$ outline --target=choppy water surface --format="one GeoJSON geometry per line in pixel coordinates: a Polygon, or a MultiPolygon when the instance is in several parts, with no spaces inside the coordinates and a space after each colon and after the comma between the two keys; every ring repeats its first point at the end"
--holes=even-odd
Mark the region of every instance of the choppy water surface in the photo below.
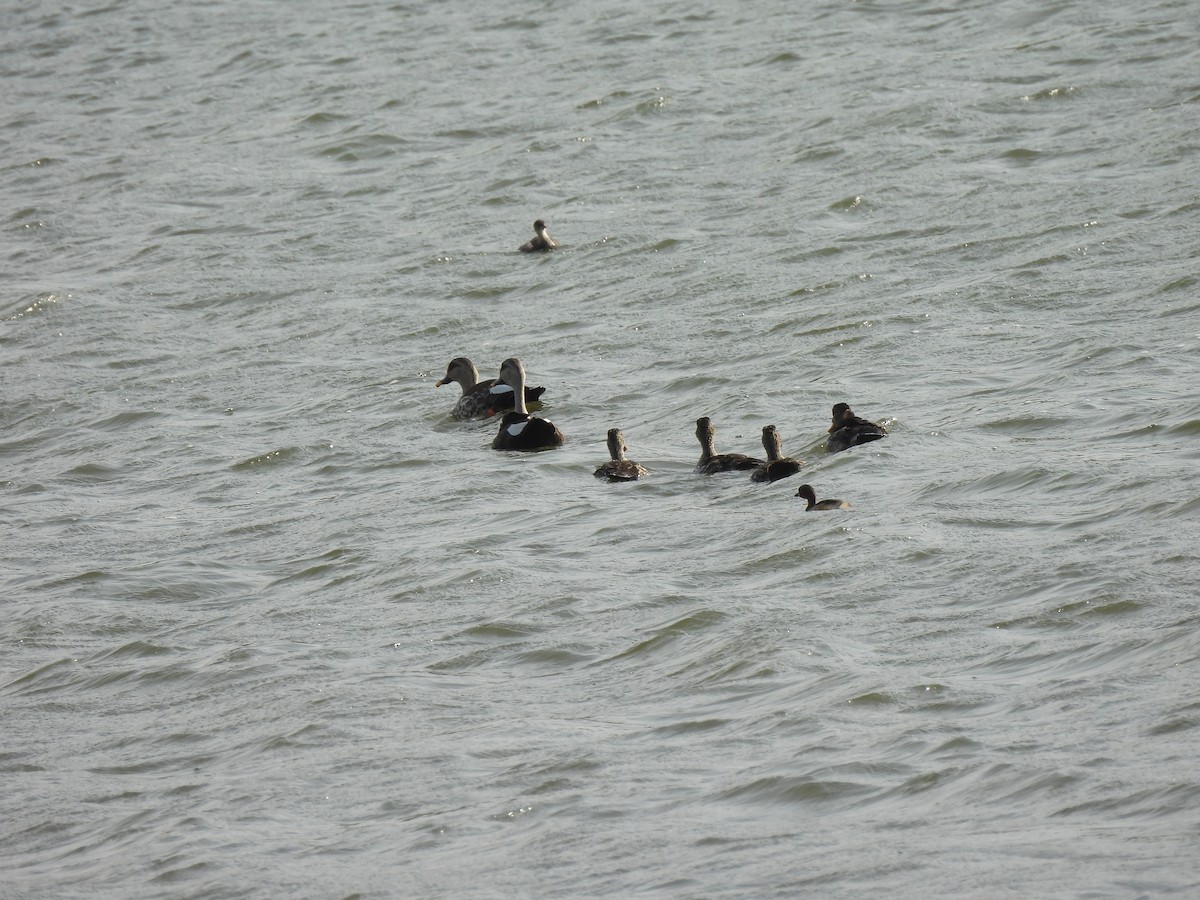
{"type": "Polygon", "coordinates": [[[1199,21],[1190,3],[820,3],[537,5],[512,12],[485,5],[214,3],[24,6],[5,15],[0,163],[5,178],[0,309],[0,638],[1,894],[6,897],[553,896],[1192,896],[1199,889],[1197,735],[1200,302],[1199,21]],[[488,449],[496,424],[452,421],[453,388],[433,388],[450,358],[467,354],[490,376],[505,356],[521,355],[569,443],[554,453],[503,456],[488,449]],[[717,422],[719,450],[756,451],[761,426],[774,422],[820,495],[849,499],[851,511],[805,515],[789,481],[693,476],[699,415],[717,422]],[[822,448],[832,403],[891,424],[889,439],[831,457],[822,448]],[[614,424],[652,476],[637,484],[605,485],[591,478],[614,424]],[[545,257],[515,253],[540,215],[565,247],[545,257]]]}

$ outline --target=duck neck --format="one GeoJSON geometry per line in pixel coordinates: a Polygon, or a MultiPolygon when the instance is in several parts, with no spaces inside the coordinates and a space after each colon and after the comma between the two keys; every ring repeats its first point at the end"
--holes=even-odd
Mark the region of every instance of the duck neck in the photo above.
{"type": "Polygon", "coordinates": [[[777,431],[773,428],[766,428],[763,432],[763,436],[762,440],[768,463],[777,461],[782,458],[782,443],[777,431]]]}
{"type": "Polygon", "coordinates": [[[464,367],[465,371],[462,373],[460,382],[464,392],[465,393],[476,386],[479,382],[479,374],[477,369],[473,364],[469,364],[464,367]]]}
{"type": "Polygon", "coordinates": [[[520,369],[510,370],[512,381],[508,382],[512,388],[514,393],[514,412],[524,415],[528,415],[525,399],[524,391],[525,381],[522,373],[520,369]]]}
{"type": "Polygon", "coordinates": [[[464,395],[468,393],[476,387],[479,383],[479,374],[477,368],[472,364],[467,364],[459,374],[459,382],[464,395]]]}
{"type": "Polygon", "coordinates": [[[624,460],[624,452],[621,443],[621,439],[619,435],[611,432],[608,436],[608,448],[610,456],[613,461],[619,462],[624,460]]]}

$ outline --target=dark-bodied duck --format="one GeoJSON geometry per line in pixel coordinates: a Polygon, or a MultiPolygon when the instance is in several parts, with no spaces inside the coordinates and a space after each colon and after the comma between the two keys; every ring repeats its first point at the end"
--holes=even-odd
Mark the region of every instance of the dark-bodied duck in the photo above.
{"type": "Polygon", "coordinates": [[[828,499],[817,501],[814,490],[809,484],[802,484],[798,489],[796,496],[805,499],[807,503],[806,511],[820,511],[850,508],[850,504],[840,499],[828,499]]]}
{"type": "Polygon", "coordinates": [[[730,471],[755,469],[765,465],[765,461],[739,453],[717,454],[715,450],[715,438],[716,430],[709,417],[702,417],[696,421],[696,436],[702,447],[702,453],[694,471],[698,474],[713,474],[730,471]]]}
{"type": "Polygon", "coordinates": [[[500,380],[512,386],[514,390],[514,409],[504,414],[497,434],[492,444],[493,449],[505,451],[538,451],[556,448],[564,444],[564,436],[553,423],[545,419],[528,415],[525,400],[525,370],[519,358],[505,359],[500,368],[500,380]]]}
{"type": "Polygon", "coordinates": [[[767,461],[765,465],[754,470],[750,479],[757,482],[773,482],[797,474],[800,470],[804,461],[782,456],[782,440],[775,425],[768,425],[763,428],[762,437],[763,446],[767,454],[767,461]]]}
{"type": "Polygon", "coordinates": [[[832,423],[828,431],[827,449],[830,453],[839,452],[848,448],[880,439],[887,435],[887,430],[881,425],[856,416],[847,403],[838,403],[832,409],[832,423]]]}
{"type": "Polygon", "coordinates": [[[558,245],[550,235],[544,220],[538,219],[533,224],[535,236],[521,246],[519,250],[526,253],[548,251],[557,248],[558,245]]]}
{"type": "Polygon", "coordinates": [[[607,445],[611,457],[610,461],[599,466],[594,473],[595,477],[602,478],[612,481],[628,481],[637,480],[640,476],[648,474],[648,470],[641,465],[625,458],[625,453],[628,449],[622,432],[616,428],[611,428],[607,434],[607,445]]]}
{"type": "MultiPolygon", "coordinates": [[[[478,371],[475,366],[467,357],[457,357],[449,363],[445,377],[435,383],[437,387],[454,382],[461,386],[462,392],[451,413],[455,419],[463,420],[486,417],[496,412],[514,408],[512,387],[496,379],[480,381],[478,371]]],[[[546,388],[540,386],[525,389],[525,403],[538,402],[546,388]]]]}

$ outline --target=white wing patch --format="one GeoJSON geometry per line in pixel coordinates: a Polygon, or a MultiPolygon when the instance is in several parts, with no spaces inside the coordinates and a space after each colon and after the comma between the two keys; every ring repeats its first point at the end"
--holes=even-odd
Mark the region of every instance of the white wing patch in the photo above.
{"type": "Polygon", "coordinates": [[[512,437],[517,437],[522,433],[528,423],[527,421],[522,421],[510,425],[507,429],[507,433],[512,437]]]}
{"type": "Polygon", "coordinates": [[[512,394],[513,392],[513,388],[506,384],[500,383],[495,385],[494,385],[489,389],[489,393],[493,395],[512,394]]]}

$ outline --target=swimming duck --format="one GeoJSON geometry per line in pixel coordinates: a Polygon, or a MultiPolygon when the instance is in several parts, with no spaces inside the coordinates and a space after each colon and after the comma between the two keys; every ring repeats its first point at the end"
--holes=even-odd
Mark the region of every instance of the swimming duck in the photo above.
{"type": "Polygon", "coordinates": [[[806,511],[810,511],[815,510],[820,511],[840,509],[849,509],[850,505],[845,501],[838,499],[828,499],[817,502],[814,490],[809,484],[802,484],[798,489],[796,496],[804,498],[807,502],[806,511]]]}
{"type": "Polygon", "coordinates": [[[856,416],[847,403],[838,403],[832,409],[832,423],[828,431],[829,435],[827,446],[828,452],[839,452],[848,448],[880,439],[887,435],[887,430],[883,426],[856,416]]]}
{"type": "Polygon", "coordinates": [[[505,451],[536,451],[552,449],[564,444],[564,437],[559,429],[546,419],[530,416],[527,411],[525,399],[525,371],[521,360],[515,357],[504,360],[500,369],[500,380],[512,386],[514,393],[514,409],[504,414],[497,434],[492,444],[493,449],[505,451]]]}
{"type": "MultiPolygon", "coordinates": [[[[437,387],[453,382],[461,385],[462,393],[452,411],[453,418],[460,420],[482,418],[513,407],[513,388],[497,379],[480,380],[476,366],[466,357],[457,357],[449,363],[445,377],[435,383],[437,387]]],[[[525,389],[525,403],[538,402],[546,388],[540,386],[525,389]]]]}
{"type": "Polygon", "coordinates": [[[540,252],[555,249],[558,245],[550,235],[543,220],[537,219],[532,226],[536,235],[518,249],[522,252],[540,252]]]}
{"type": "Polygon", "coordinates": [[[624,455],[627,448],[623,434],[618,428],[611,428],[607,434],[607,445],[611,457],[610,461],[599,466],[593,474],[598,478],[604,478],[610,481],[626,481],[637,480],[640,476],[648,474],[648,470],[640,464],[626,459],[624,455]]]}
{"type": "Polygon", "coordinates": [[[694,471],[698,474],[712,474],[729,471],[754,469],[766,465],[765,461],[738,453],[726,454],[716,454],[715,449],[715,437],[716,431],[709,417],[700,417],[696,423],[696,436],[702,447],[702,453],[694,471]]]}
{"type": "Polygon", "coordinates": [[[758,482],[773,482],[793,475],[799,472],[803,461],[792,458],[786,458],[782,456],[782,440],[775,425],[768,425],[763,428],[762,437],[763,446],[767,454],[767,462],[761,467],[755,469],[751,476],[751,480],[758,482]]]}

